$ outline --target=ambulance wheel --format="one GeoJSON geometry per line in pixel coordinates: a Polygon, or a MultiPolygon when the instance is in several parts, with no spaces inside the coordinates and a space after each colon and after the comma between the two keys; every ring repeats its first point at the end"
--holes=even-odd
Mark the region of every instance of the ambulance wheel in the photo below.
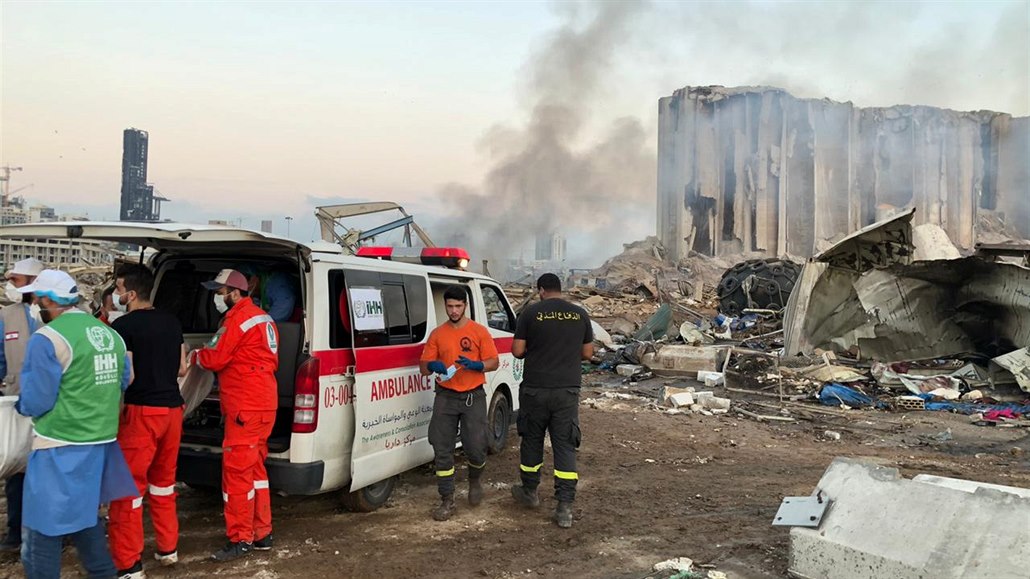
{"type": "Polygon", "coordinates": [[[372,512],[385,505],[395,488],[398,477],[396,475],[374,484],[373,484],[353,492],[344,492],[342,500],[343,504],[346,509],[353,512],[372,512]]]}
{"type": "Polygon", "coordinates": [[[507,442],[510,428],[512,411],[506,393],[499,389],[494,395],[488,414],[488,453],[497,455],[505,449],[507,442]]]}

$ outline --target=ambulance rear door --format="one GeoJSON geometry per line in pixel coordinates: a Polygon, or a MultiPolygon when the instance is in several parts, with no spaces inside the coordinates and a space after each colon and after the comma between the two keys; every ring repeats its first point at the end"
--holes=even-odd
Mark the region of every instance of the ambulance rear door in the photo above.
{"type": "Polygon", "coordinates": [[[344,271],[351,314],[355,364],[354,392],[355,432],[351,456],[351,491],[355,491],[430,461],[434,453],[427,439],[434,398],[432,377],[420,375],[419,362],[431,325],[428,279],[425,274],[360,270],[344,271]]]}

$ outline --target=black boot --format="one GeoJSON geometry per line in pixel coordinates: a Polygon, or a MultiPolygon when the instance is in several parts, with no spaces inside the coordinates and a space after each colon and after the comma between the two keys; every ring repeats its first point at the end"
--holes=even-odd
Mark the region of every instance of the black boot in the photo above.
{"type": "Polygon", "coordinates": [[[471,507],[476,507],[482,502],[484,495],[484,491],[479,477],[469,479],[468,501],[471,507]]]}
{"type": "Polygon", "coordinates": [[[555,520],[558,526],[562,528],[571,528],[573,521],[572,506],[572,502],[559,502],[555,512],[555,520]]]}
{"type": "Polygon", "coordinates": [[[455,508],[453,497],[453,495],[443,495],[441,498],[441,504],[431,513],[435,521],[445,521],[449,519],[454,512],[455,508]]]}
{"type": "Polygon", "coordinates": [[[537,508],[540,504],[540,500],[536,489],[529,489],[520,485],[512,486],[512,496],[520,505],[529,508],[537,508]]]}

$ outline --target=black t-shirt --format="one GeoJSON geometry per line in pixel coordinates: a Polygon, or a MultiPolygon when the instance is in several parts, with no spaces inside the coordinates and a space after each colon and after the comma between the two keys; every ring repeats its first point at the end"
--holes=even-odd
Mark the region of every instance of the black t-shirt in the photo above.
{"type": "Polygon", "coordinates": [[[177,381],[183,338],[181,324],[175,316],[157,309],[144,309],[131,312],[115,320],[111,325],[124,339],[127,350],[132,352],[133,369],[135,374],[134,380],[125,393],[124,400],[126,404],[160,407],[177,407],[184,404],[177,381]]]}
{"type": "Polygon", "coordinates": [[[593,341],[593,332],[588,314],[584,309],[559,298],[550,298],[530,306],[518,317],[514,339],[526,340],[527,345],[522,386],[540,388],[552,387],[557,388],[580,387],[581,380],[582,346],[593,341]]]}

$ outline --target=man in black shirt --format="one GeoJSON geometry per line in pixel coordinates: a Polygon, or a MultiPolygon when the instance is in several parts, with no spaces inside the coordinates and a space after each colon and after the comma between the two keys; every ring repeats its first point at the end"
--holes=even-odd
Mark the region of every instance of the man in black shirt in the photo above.
{"type": "MultiPolygon", "coordinates": [[[[116,290],[112,298],[129,312],[113,322],[112,327],[123,337],[135,375],[124,395],[124,408],[120,417],[118,440],[142,497],[146,497],[155,531],[157,548],[156,559],[165,566],[177,563],[178,526],[174,485],[177,458],[182,431],[184,401],[179,391],[177,379],[186,371],[186,351],[180,322],[175,316],[154,308],[150,302],[154,284],[153,275],[142,265],[121,269],[116,276],[116,290]]],[[[144,544],[142,508],[143,498],[113,501],[109,511],[109,534],[110,546],[119,577],[144,577],[141,556],[144,544]]]]}
{"type": "Polygon", "coordinates": [[[545,432],[549,434],[554,456],[555,496],[558,501],[554,519],[561,528],[569,528],[573,524],[572,506],[577,485],[576,452],[581,440],[578,415],[579,394],[581,383],[581,361],[593,357],[593,334],[590,319],[585,310],[562,299],[560,279],[550,272],[541,276],[537,283],[541,301],[528,307],[519,317],[512,347],[513,356],[525,360],[524,376],[520,388],[520,407],[517,426],[521,438],[520,472],[522,485],[512,487],[512,494],[518,503],[533,508],[540,506],[537,492],[543,460],[545,432]]]}

